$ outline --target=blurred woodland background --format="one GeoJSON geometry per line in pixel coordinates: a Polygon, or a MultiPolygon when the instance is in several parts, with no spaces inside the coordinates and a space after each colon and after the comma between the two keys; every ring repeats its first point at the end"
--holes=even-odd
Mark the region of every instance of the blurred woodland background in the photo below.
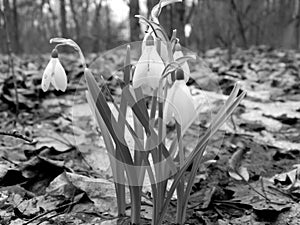
{"type": "MultiPolygon", "coordinates": [[[[140,14],[147,16],[150,10],[159,0],[54,0],[1,0],[1,9],[6,18],[6,23],[3,14],[0,18],[0,53],[7,53],[5,24],[7,24],[8,31],[14,53],[42,53],[50,51],[50,46],[47,44],[50,38],[59,36],[72,38],[87,52],[97,52],[112,48],[120,44],[141,39],[143,34],[138,21],[133,15],[140,14]],[[117,14],[126,13],[126,18],[117,14]],[[114,10],[117,5],[118,11],[114,10]]],[[[300,31],[299,0],[183,0],[183,4],[177,3],[166,7],[161,15],[163,24],[169,33],[176,27],[182,44],[186,47],[199,52],[216,47],[226,48],[231,50],[237,47],[247,48],[253,45],[266,45],[277,48],[287,48],[298,49],[300,45],[300,31]]]]}

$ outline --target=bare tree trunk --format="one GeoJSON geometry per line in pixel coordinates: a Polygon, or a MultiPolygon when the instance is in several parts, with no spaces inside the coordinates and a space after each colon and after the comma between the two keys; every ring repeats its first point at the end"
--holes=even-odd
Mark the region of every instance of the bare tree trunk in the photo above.
{"type": "Polygon", "coordinates": [[[235,12],[238,25],[238,29],[242,39],[242,44],[244,48],[247,48],[248,45],[246,35],[244,26],[242,21],[242,17],[239,11],[235,2],[235,0],[231,0],[231,6],[234,11],[235,12]]]}
{"type": "Polygon", "coordinates": [[[196,10],[198,6],[198,3],[197,3],[193,0],[192,5],[189,10],[186,16],[185,20],[185,24],[186,24],[190,23],[196,10]]]}
{"type": "Polygon", "coordinates": [[[182,3],[177,3],[173,5],[172,6],[172,21],[171,26],[172,30],[175,29],[177,29],[177,36],[182,44],[185,44],[185,34],[184,30],[185,26],[185,1],[183,0],[182,3]]]}
{"type": "Polygon", "coordinates": [[[3,0],[3,5],[6,17],[6,23],[8,31],[8,35],[9,35],[12,48],[12,51],[15,53],[19,53],[22,51],[20,47],[19,37],[18,20],[17,1],[15,0],[12,1],[12,6],[10,5],[10,1],[8,0],[3,0]]]}
{"type": "Polygon", "coordinates": [[[161,13],[160,18],[160,22],[161,24],[165,29],[169,37],[171,36],[174,29],[178,30],[177,31],[177,36],[182,44],[185,44],[185,35],[184,31],[185,21],[185,5],[184,0],[183,1],[182,3],[177,3],[164,7],[161,13]]]}
{"type": "Polygon", "coordinates": [[[48,23],[45,22],[46,19],[44,17],[43,8],[46,2],[46,0],[42,0],[40,5],[39,6],[39,17],[41,21],[45,21],[39,25],[37,29],[38,29],[38,30],[42,35],[44,40],[47,41],[48,41],[48,37],[50,36],[49,33],[50,33],[48,29],[47,28],[48,23]]]}
{"type": "Polygon", "coordinates": [[[10,37],[7,17],[6,12],[9,12],[9,3],[8,1],[5,1],[3,5],[4,6],[4,10],[2,12],[2,7],[0,8],[0,12],[1,16],[3,19],[3,24],[6,35],[6,43],[7,51],[9,58],[9,68],[8,73],[12,72],[11,73],[13,79],[15,96],[15,115],[16,121],[18,124],[19,120],[19,116],[18,118],[19,110],[19,101],[17,85],[17,80],[15,74],[14,62],[13,51],[11,46],[11,42],[10,37]]]}
{"type": "Polygon", "coordinates": [[[89,34],[88,33],[88,28],[87,23],[89,20],[88,10],[89,8],[89,0],[86,0],[86,1],[82,3],[82,15],[81,19],[82,17],[81,24],[81,32],[85,35],[89,34]]]}
{"type": "Polygon", "coordinates": [[[58,35],[59,31],[59,27],[57,25],[58,16],[57,16],[52,8],[49,0],[46,0],[47,3],[49,7],[49,12],[51,16],[50,17],[48,24],[49,30],[51,34],[58,35]]]}
{"type": "Polygon", "coordinates": [[[13,0],[13,7],[12,11],[13,17],[13,25],[14,23],[12,30],[13,28],[13,36],[15,47],[14,52],[17,53],[23,52],[22,51],[19,40],[19,34],[18,17],[17,4],[17,0],[13,0]]]}
{"type": "Polygon", "coordinates": [[[80,27],[79,22],[76,16],[76,12],[74,2],[74,0],[70,0],[70,6],[72,14],[72,16],[75,26],[76,40],[79,41],[80,37],[80,27]]]}
{"type": "MultiPolygon", "coordinates": [[[[8,38],[10,42],[11,42],[12,32],[13,34],[12,29],[12,14],[11,10],[12,12],[10,5],[9,0],[3,0],[3,4],[4,10],[3,15],[5,16],[4,23],[6,27],[6,35],[10,37],[8,38]]],[[[15,48],[14,43],[10,43],[10,46],[11,44],[13,49],[15,48]]]]}
{"type": "MultiPolygon", "coordinates": [[[[108,4],[106,4],[106,9],[105,7],[106,13],[106,49],[109,49],[111,44],[111,26],[110,13],[110,9],[108,4]]],[[[108,0],[105,1],[108,2],[108,0]]]]}
{"type": "Polygon", "coordinates": [[[158,3],[158,1],[156,0],[147,0],[147,15],[148,19],[151,13],[151,11],[154,5],[158,3]]]}
{"type": "Polygon", "coordinates": [[[98,52],[100,49],[100,45],[99,43],[101,35],[101,24],[99,20],[100,18],[100,13],[102,6],[102,0],[100,0],[97,5],[96,1],[95,3],[96,5],[94,18],[93,21],[93,25],[92,25],[94,29],[93,38],[94,38],[93,45],[93,52],[98,52]]]}
{"type": "Polygon", "coordinates": [[[63,37],[67,37],[68,35],[67,26],[66,15],[65,0],[60,0],[60,12],[61,22],[60,20],[61,36],[63,37]]]}
{"type": "Polygon", "coordinates": [[[296,48],[299,49],[300,47],[300,39],[299,41],[300,37],[300,11],[299,13],[300,8],[299,6],[300,2],[299,2],[300,0],[295,0],[295,7],[293,17],[296,21],[295,22],[295,34],[296,48]]]}
{"type": "Polygon", "coordinates": [[[139,13],[139,0],[130,0],[129,4],[130,10],[129,10],[130,28],[130,40],[133,41],[137,41],[141,38],[139,38],[140,34],[140,25],[138,19],[133,16],[140,14],[139,13]]]}

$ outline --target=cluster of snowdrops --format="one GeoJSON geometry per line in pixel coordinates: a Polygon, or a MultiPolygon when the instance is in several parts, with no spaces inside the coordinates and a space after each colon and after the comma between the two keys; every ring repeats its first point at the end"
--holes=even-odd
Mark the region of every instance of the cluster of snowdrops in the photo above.
{"type": "MultiPolygon", "coordinates": [[[[183,135],[196,118],[197,114],[194,101],[186,84],[189,78],[190,72],[188,61],[196,59],[194,55],[184,55],[181,49],[180,41],[176,36],[175,29],[172,36],[169,40],[164,28],[160,25],[158,17],[163,7],[172,3],[181,2],[181,0],[162,0],[154,6],[149,19],[141,16],[136,16],[147,28],[144,38],[140,45],[141,53],[138,62],[132,62],[130,44],[128,44],[125,60],[123,77],[119,79],[122,90],[120,104],[116,104],[111,96],[112,105],[108,103],[102,90],[107,88],[104,81],[100,87],[91,71],[86,65],[84,56],[79,46],[72,39],[54,38],[49,43],[56,43],[49,62],[44,72],[41,84],[43,91],[47,91],[51,83],[56,90],[65,91],[67,87],[67,77],[58,57],[58,47],[62,45],[70,46],[78,51],[82,63],[84,67],[84,73],[88,90],[85,95],[99,127],[109,156],[115,187],[119,216],[126,216],[126,188],[129,188],[130,202],[130,216],[132,224],[141,224],[141,200],[145,177],[150,180],[151,185],[152,213],[152,225],[161,225],[172,197],[176,191],[177,201],[176,224],[184,224],[189,197],[200,162],[210,139],[224,123],[245,96],[245,92],[239,93],[239,85],[235,86],[225,103],[213,119],[206,131],[190,154],[186,157],[182,141],[183,135]],[[166,144],[166,125],[171,121],[175,123],[176,137],[166,144]],[[125,136],[126,132],[130,134],[135,143],[131,146],[125,136]],[[133,122],[128,121],[127,116],[130,109],[133,115],[133,122]],[[113,113],[111,107],[115,108],[117,115],[113,113]],[[191,165],[191,172],[186,172],[191,165]]],[[[105,79],[99,75],[100,79],[105,79]]]]}

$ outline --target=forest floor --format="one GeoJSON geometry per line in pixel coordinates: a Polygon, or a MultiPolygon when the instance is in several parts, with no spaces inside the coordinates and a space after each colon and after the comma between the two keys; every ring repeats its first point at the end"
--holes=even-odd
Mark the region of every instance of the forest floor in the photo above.
{"type": "MultiPolygon", "coordinates": [[[[183,137],[186,154],[190,152],[207,127],[212,116],[225,100],[235,82],[239,82],[243,89],[247,91],[247,95],[233,115],[212,140],[205,156],[208,163],[200,167],[193,188],[188,207],[187,224],[224,225],[253,224],[257,225],[274,224],[300,224],[300,59],[300,53],[294,51],[273,49],[263,46],[244,50],[237,50],[228,63],[226,51],[215,49],[206,52],[202,57],[208,66],[193,65],[192,76],[189,86],[194,97],[204,107],[199,107],[199,117],[183,137]],[[250,180],[248,184],[230,170],[233,163],[238,163],[244,177],[250,180]],[[236,157],[239,153],[241,157],[237,162],[236,157]]],[[[107,181],[112,179],[109,167],[109,160],[103,141],[99,137],[98,130],[85,98],[85,86],[82,69],[74,56],[64,55],[61,60],[67,72],[69,83],[66,93],[51,90],[45,93],[41,91],[40,84],[43,71],[48,61],[48,56],[24,56],[15,58],[15,72],[18,84],[20,110],[18,123],[13,112],[15,95],[12,78],[7,75],[8,64],[6,55],[0,58],[0,101],[0,123],[1,131],[16,131],[34,141],[30,142],[5,135],[1,135],[0,156],[0,224],[125,224],[130,222],[128,218],[116,218],[116,202],[113,183],[107,181]]],[[[145,224],[151,224],[151,200],[149,196],[149,188],[145,187],[142,205],[142,216],[145,224]]],[[[111,58],[101,68],[103,74],[122,66],[123,58],[117,55],[111,58]]],[[[173,224],[176,217],[176,198],[170,205],[164,224],[173,224]]],[[[107,83],[114,96],[118,97],[120,90],[114,79],[108,79],[107,83]]],[[[130,207],[127,212],[130,216],[130,207]]]]}

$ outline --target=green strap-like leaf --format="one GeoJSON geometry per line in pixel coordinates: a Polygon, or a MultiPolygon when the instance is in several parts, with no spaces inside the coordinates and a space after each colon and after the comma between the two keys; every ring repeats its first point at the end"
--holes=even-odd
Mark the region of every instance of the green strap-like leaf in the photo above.
{"type": "MultiPolygon", "coordinates": [[[[185,165],[182,167],[176,175],[173,182],[171,187],[168,193],[160,214],[156,222],[157,225],[161,224],[164,214],[166,213],[167,207],[169,204],[172,196],[185,171],[194,160],[196,157],[200,160],[205,150],[207,144],[211,136],[215,134],[217,130],[221,127],[234,110],[245,96],[246,92],[243,92],[237,97],[233,103],[229,106],[227,110],[224,111],[223,107],[221,110],[222,111],[223,108],[223,113],[222,114],[221,119],[218,124],[213,127],[213,129],[210,127],[203,136],[186,161],[185,165]]],[[[193,162],[196,163],[200,163],[198,162],[193,162]]]]}
{"type": "Polygon", "coordinates": [[[92,98],[95,103],[97,109],[102,117],[104,122],[105,122],[106,126],[114,141],[117,146],[121,147],[124,163],[126,163],[133,166],[133,162],[128,148],[125,144],[126,143],[124,139],[124,132],[122,135],[121,130],[116,121],[106,101],[106,100],[97,84],[96,80],[94,78],[91,73],[88,69],[86,69],[85,74],[86,79],[89,92],[92,98]]]}
{"type": "Polygon", "coordinates": [[[128,86],[123,89],[124,95],[128,102],[128,104],[132,109],[135,114],[143,126],[147,135],[151,135],[150,129],[149,126],[149,118],[148,111],[146,114],[145,112],[140,106],[140,102],[136,102],[135,98],[132,95],[132,94],[129,89],[129,86],[128,86]]]}
{"type": "Polygon", "coordinates": [[[130,45],[128,45],[127,48],[125,60],[124,71],[124,81],[125,85],[129,85],[131,73],[131,62],[130,45]]]}

